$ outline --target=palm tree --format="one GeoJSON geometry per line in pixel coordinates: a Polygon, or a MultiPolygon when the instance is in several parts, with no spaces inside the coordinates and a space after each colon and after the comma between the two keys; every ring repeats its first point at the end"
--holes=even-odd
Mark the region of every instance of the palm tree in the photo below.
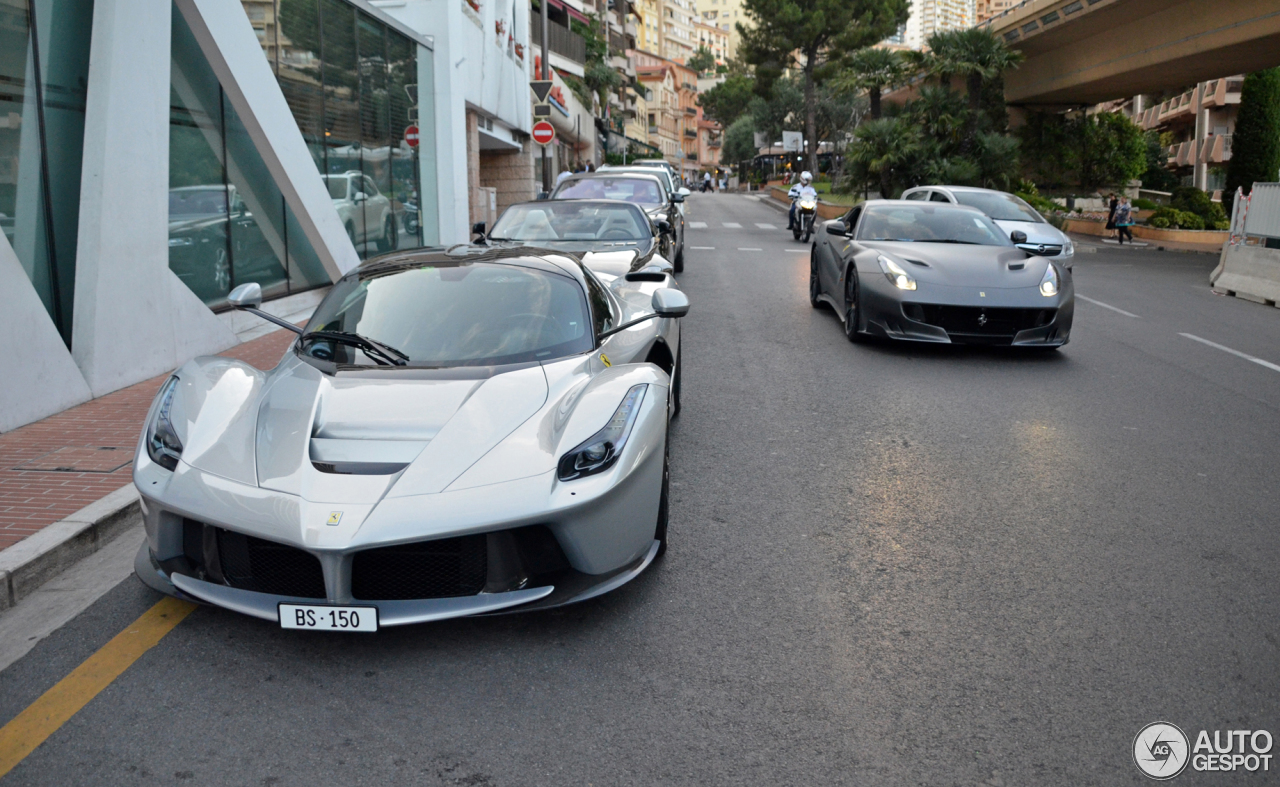
{"type": "Polygon", "coordinates": [[[919,153],[920,135],[918,127],[903,117],[867,120],[858,127],[854,141],[847,150],[846,157],[854,171],[854,176],[864,184],[874,181],[882,197],[888,199],[894,195],[895,187],[908,175],[907,171],[919,153]]]}
{"type": "Polygon", "coordinates": [[[898,53],[892,50],[875,47],[870,47],[859,50],[850,56],[846,62],[846,72],[836,85],[840,91],[866,91],[869,97],[870,117],[874,119],[881,119],[881,93],[887,87],[892,87],[903,79],[907,72],[906,64],[898,53]]]}
{"type": "Polygon", "coordinates": [[[957,75],[964,76],[968,100],[968,119],[963,147],[966,152],[970,150],[977,133],[982,107],[982,92],[986,83],[1020,64],[1024,58],[1021,52],[1009,50],[1001,40],[982,27],[936,33],[927,40],[929,51],[916,59],[921,61],[931,75],[936,76],[949,90],[951,77],[957,75]]]}

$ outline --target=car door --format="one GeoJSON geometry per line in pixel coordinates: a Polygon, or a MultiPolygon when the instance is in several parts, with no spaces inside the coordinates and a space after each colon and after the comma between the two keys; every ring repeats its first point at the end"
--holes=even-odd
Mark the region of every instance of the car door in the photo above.
{"type": "Polygon", "coordinates": [[[843,300],[844,272],[852,256],[850,251],[857,222],[863,207],[859,205],[853,208],[841,219],[846,229],[846,236],[840,236],[823,233],[829,252],[825,260],[820,260],[819,274],[822,282],[822,289],[834,298],[843,300]]]}

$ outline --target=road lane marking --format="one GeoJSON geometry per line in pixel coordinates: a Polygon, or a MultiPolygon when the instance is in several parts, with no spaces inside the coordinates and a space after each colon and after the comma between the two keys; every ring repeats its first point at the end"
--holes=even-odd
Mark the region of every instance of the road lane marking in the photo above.
{"type": "Polygon", "coordinates": [[[736,250],[743,251],[762,251],[762,248],[740,247],[736,250]]]}
{"type": "Polygon", "coordinates": [[[810,249],[786,249],[787,252],[794,253],[800,253],[805,254],[809,253],[810,249]]]}
{"type": "Polygon", "coordinates": [[[767,230],[774,230],[778,228],[775,225],[767,223],[754,222],[755,226],[760,229],[767,230]]]}
{"type": "Polygon", "coordinates": [[[715,250],[715,247],[703,246],[690,246],[690,249],[695,250],[715,250]]]}
{"type": "Polygon", "coordinates": [[[1140,319],[1140,316],[1100,301],[1077,294],[1076,297],[1087,302],[1129,317],[1140,319]]]}
{"type": "Polygon", "coordinates": [[[166,596],[130,625],[0,729],[0,778],[2,778],[164,637],[196,608],[195,604],[166,596]]]}
{"type": "Polygon", "coordinates": [[[708,225],[706,222],[695,221],[693,222],[689,222],[688,226],[692,229],[706,229],[708,225]]]}
{"type": "Polygon", "coordinates": [[[1194,335],[1187,333],[1180,333],[1181,336],[1260,365],[1275,371],[1280,372],[1280,365],[1275,364],[1194,335]]]}
{"type": "Polygon", "coordinates": [[[742,229],[741,224],[734,222],[722,222],[722,226],[725,228],[734,229],[742,229]]]}

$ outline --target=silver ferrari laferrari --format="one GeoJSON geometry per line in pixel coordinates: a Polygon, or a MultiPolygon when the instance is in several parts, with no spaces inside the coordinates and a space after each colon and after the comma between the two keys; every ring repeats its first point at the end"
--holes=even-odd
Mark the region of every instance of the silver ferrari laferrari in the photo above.
{"type": "Polygon", "coordinates": [[[259,310],[262,292],[255,283],[236,288],[229,301],[300,334],[277,366],[266,373],[233,358],[199,357],[177,370],[156,394],[137,451],[132,478],[141,495],[147,537],[134,565],[140,578],[156,590],[301,629],[360,631],[469,615],[550,607],[582,601],[619,587],[642,572],[666,547],[668,511],[668,425],[678,406],[681,374],[679,321],[689,302],[665,270],[594,272],[575,256],[549,249],[460,246],[386,256],[366,262],[335,284],[302,331],[259,310]]]}

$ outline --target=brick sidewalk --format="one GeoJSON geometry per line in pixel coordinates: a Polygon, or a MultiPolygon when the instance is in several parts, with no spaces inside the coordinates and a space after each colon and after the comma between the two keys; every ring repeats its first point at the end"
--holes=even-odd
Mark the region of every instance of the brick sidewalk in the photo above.
{"type": "MultiPolygon", "coordinates": [[[[47,418],[0,435],[0,551],[47,526],[66,517],[130,482],[132,459],[147,410],[166,374],[108,394],[47,418]]],[[[241,359],[263,370],[273,368],[296,335],[288,331],[278,330],[228,350],[220,355],[241,359]]]]}

